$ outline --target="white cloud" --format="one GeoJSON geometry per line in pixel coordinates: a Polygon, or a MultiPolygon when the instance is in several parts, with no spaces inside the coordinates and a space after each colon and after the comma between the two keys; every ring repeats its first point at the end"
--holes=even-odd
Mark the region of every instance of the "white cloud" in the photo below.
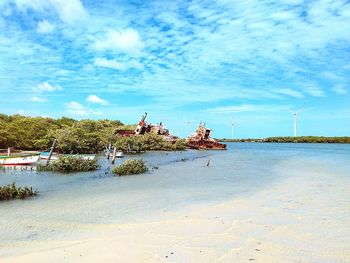
{"type": "Polygon", "coordinates": [[[34,95],[31,99],[32,102],[47,102],[47,99],[35,96],[34,95]]]}
{"type": "Polygon", "coordinates": [[[61,86],[59,85],[53,86],[48,83],[48,82],[44,82],[40,84],[32,89],[35,92],[40,92],[38,93],[45,92],[50,92],[62,90],[61,86]]]}
{"type": "Polygon", "coordinates": [[[74,115],[85,116],[93,114],[94,115],[98,115],[103,114],[99,111],[95,111],[86,107],[79,103],[74,101],[72,101],[67,104],[66,105],[66,111],[71,114],[74,115]]]}
{"type": "Polygon", "coordinates": [[[67,112],[68,112],[75,115],[87,115],[89,114],[87,108],[85,107],[81,104],[77,102],[74,101],[70,101],[66,106],[67,112]]]}
{"type": "Polygon", "coordinates": [[[46,34],[50,33],[54,30],[54,26],[49,22],[46,20],[44,20],[39,22],[37,28],[37,32],[44,34],[46,34]]]}
{"type": "Polygon", "coordinates": [[[228,106],[218,107],[210,109],[205,110],[205,111],[215,113],[230,113],[247,112],[251,112],[256,111],[260,108],[255,105],[245,104],[247,105],[240,105],[228,106]]]}
{"type": "Polygon", "coordinates": [[[337,85],[339,86],[334,86],[332,89],[336,94],[341,95],[346,94],[348,91],[345,86],[341,85],[337,85]]]}
{"type": "Polygon", "coordinates": [[[102,99],[95,95],[90,95],[87,97],[87,101],[92,103],[104,105],[108,105],[109,103],[109,102],[103,99],[102,99]]]}
{"type": "Polygon", "coordinates": [[[258,114],[262,113],[266,114],[269,113],[284,112],[288,107],[287,105],[283,105],[263,104],[244,104],[240,105],[233,105],[227,106],[217,107],[206,109],[203,111],[206,112],[217,114],[226,114],[239,113],[250,112],[254,112],[258,114]]]}
{"type": "Polygon", "coordinates": [[[304,96],[301,92],[288,88],[282,88],[274,90],[275,93],[288,96],[298,98],[303,98],[304,96]]]}
{"type": "Polygon", "coordinates": [[[104,37],[94,40],[93,47],[97,50],[101,51],[106,50],[118,51],[130,54],[131,55],[136,55],[140,54],[140,53],[143,48],[144,44],[140,38],[139,34],[136,30],[129,28],[117,31],[115,30],[109,30],[104,37]]]}
{"type": "Polygon", "coordinates": [[[50,0],[53,5],[57,11],[62,21],[67,22],[65,23],[71,24],[75,23],[84,19],[88,16],[88,12],[85,9],[81,1],[79,0],[68,0],[70,1],[64,0],[50,0]]]}
{"type": "MultiPolygon", "coordinates": [[[[95,93],[96,86],[114,96],[119,92],[136,92],[166,109],[172,109],[197,103],[213,103],[221,107],[220,102],[238,101],[244,104],[253,104],[257,101],[268,104],[273,100],[300,98],[311,96],[322,96],[340,82],[349,84],[349,63],[346,59],[350,31],[344,28],[349,24],[350,4],[343,2],[342,8],[336,8],[327,0],[320,0],[322,12],[309,12],[310,8],[317,8],[317,4],[298,6],[292,4],[303,0],[286,0],[273,4],[268,1],[246,1],[218,0],[209,4],[194,0],[187,4],[185,14],[176,0],[167,5],[166,13],[162,12],[164,5],[158,1],[147,4],[144,8],[136,8],[133,4],[108,10],[102,8],[110,5],[100,5],[92,7],[93,13],[82,31],[63,28],[62,33],[66,44],[57,46],[57,50],[48,45],[47,52],[32,48],[44,43],[31,43],[32,39],[23,38],[23,32],[18,31],[18,37],[14,38],[12,32],[7,33],[13,40],[14,45],[1,49],[3,68],[0,75],[7,77],[7,72],[17,68],[16,62],[21,55],[17,50],[25,50],[31,53],[25,57],[32,62],[20,66],[21,72],[29,72],[34,66],[39,77],[50,74],[50,79],[58,79],[60,84],[67,83],[64,87],[68,95],[77,92],[88,94],[95,93]],[[329,74],[322,75],[322,71],[336,72],[342,79],[335,79],[329,74]],[[137,54],[141,55],[135,60],[138,64],[133,65],[128,54],[137,54]],[[58,68],[73,71],[68,75],[56,74],[58,68]],[[307,79],[318,88],[308,87],[304,89],[302,85],[307,79]],[[141,64],[137,60],[146,66],[142,72],[127,69],[136,68],[141,64]],[[5,54],[12,46],[16,46],[16,55],[5,54]],[[49,63],[42,64],[42,57],[48,58],[55,58],[49,63]],[[68,53],[77,65],[72,68],[71,60],[66,58],[68,53]],[[104,68],[110,68],[124,72],[113,72],[104,68]],[[90,53],[93,47],[96,54],[90,53]],[[97,59],[91,59],[91,55],[97,59]]],[[[47,5],[52,5],[52,0],[41,1],[37,0],[20,0],[32,8],[40,2],[44,13],[48,9],[47,5]]],[[[61,27],[54,17],[38,15],[55,22],[56,29],[61,27]]],[[[344,88],[335,87],[332,92],[344,92],[344,88]]],[[[9,74],[8,79],[20,79],[9,74]]],[[[55,16],[55,9],[50,13],[55,16]]]]}
{"type": "Polygon", "coordinates": [[[53,11],[56,12],[62,21],[68,24],[72,24],[82,20],[86,18],[88,14],[80,0],[7,0],[6,2],[9,4],[14,3],[18,10],[24,12],[30,9],[41,13],[48,14],[52,13],[53,11]]]}
{"type": "Polygon", "coordinates": [[[141,69],[143,68],[143,65],[139,62],[136,60],[132,60],[122,63],[115,60],[110,60],[103,58],[96,58],[94,62],[94,65],[101,67],[110,68],[123,71],[130,69],[130,68],[141,69]]]}
{"type": "Polygon", "coordinates": [[[311,86],[312,85],[308,86],[304,86],[303,89],[305,92],[313,96],[318,97],[324,97],[325,95],[324,91],[320,88],[316,86],[311,86]]]}

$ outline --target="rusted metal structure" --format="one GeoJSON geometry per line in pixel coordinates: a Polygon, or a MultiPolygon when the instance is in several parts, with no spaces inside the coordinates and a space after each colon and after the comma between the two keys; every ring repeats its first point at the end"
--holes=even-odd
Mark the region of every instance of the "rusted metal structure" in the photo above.
{"type": "Polygon", "coordinates": [[[162,136],[165,140],[170,141],[175,143],[178,138],[178,137],[171,135],[169,131],[161,122],[158,124],[149,124],[146,122],[147,112],[145,112],[138,124],[135,130],[117,130],[116,133],[123,136],[143,135],[147,133],[153,133],[162,136]]]}
{"type": "MultiPolygon", "coordinates": [[[[186,141],[187,147],[193,149],[206,150],[204,149],[221,150],[226,150],[226,144],[219,143],[219,142],[211,137],[211,129],[206,128],[204,123],[200,123],[195,133],[189,136],[186,141]]],[[[147,112],[145,112],[138,124],[135,130],[117,130],[116,134],[123,136],[132,136],[143,135],[149,133],[160,135],[164,139],[170,142],[175,143],[179,138],[170,134],[169,130],[160,122],[159,124],[149,124],[146,122],[147,112]]]]}
{"type": "Polygon", "coordinates": [[[205,150],[205,149],[212,150],[226,150],[226,144],[219,143],[218,141],[212,138],[211,137],[211,129],[206,128],[204,123],[201,122],[198,127],[195,133],[194,133],[187,138],[186,142],[188,147],[192,149],[205,150]]]}

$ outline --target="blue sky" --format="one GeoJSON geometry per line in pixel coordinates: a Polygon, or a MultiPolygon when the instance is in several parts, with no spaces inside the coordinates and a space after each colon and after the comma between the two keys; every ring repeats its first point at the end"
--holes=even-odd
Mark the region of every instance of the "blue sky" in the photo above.
{"type": "Polygon", "coordinates": [[[250,137],[262,137],[293,134],[293,117],[288,111],[306,107],[299,117],[298,135],[350,136],[350,1],[340,0],[301,1],[297,0],[266,1],[262,0],[175,1],[52,0],[0,0],[0,112],[8,114],[18,113],[33,116],[88,118],[102,118],[119,119],[126,123],[136,123],[143,112],[147,111],[151,122],[162,122],[176,135],[185,136],[202,120],[211,128],[215,137],[231,137],[231,121],[235,123],[234,134],[235,138],[250,137]]]}

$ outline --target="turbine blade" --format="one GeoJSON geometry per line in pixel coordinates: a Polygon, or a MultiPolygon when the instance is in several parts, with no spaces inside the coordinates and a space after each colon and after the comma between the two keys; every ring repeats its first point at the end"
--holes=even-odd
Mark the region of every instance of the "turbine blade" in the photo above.
{"type": "Polygon", "coordinates": [[[297,113],[297,114],[304,110],[304,107],[303,107],[295,113],[297,113]]]}

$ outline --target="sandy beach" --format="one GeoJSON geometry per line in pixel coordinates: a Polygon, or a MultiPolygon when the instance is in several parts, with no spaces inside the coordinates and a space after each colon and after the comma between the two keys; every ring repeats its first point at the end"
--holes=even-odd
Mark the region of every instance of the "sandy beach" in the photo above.
{"type": "Polygon", "coordinates": [[[327,168],[321,164],[310,163],[307,171],[300,169],[296,165],[292,170],[290,161],[279,164],[280,173],[285,173],[286,179],[277,181],[262,191],[219,204],[206,206],[202,205],[190,206],[178,211],[162,211],[151,220],[132,224],[97,224],[71,225],[72,229],[77,227],[82,234],[79,238],[70,238],[40,242],[30,241],[17,243],[13,246],[0,248],[0,257],[2,263],[19,262],[205,262],[342,262],[350,262],[350,195],[349,186],[350,180],[346,175],[347,171],[327,168]]]}

